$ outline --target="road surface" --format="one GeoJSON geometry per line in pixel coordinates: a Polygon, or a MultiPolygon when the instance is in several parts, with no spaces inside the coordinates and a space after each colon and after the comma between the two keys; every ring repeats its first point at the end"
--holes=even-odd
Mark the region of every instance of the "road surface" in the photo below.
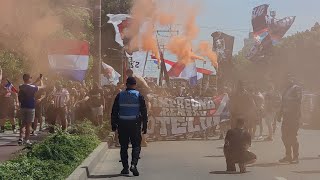
{"type": "Polygon", "coordinates": [[[250,149],[257,154],[258,158],[257,162],[252,166],[247,168],[248,172],[245,174],[227,174],[224,172],[225,168],[225,162],[222,149],[223,144],[223,140],[211,140],[205,141],[199,140],[183,141],[151,142],[147,148],[143,148],[141,156],[142,158],[138,166],[140,173],[140,177],[124,177],[118,175],[122,168],[121,163],[119,163],[119,149],[110,149],[105,155],[93,172],[90,172],[90,179],[101,179],[124,180],[132,179],[147,180],[238,180],[319,180],[320,178],[320,148],[320,131],[308,130],[301,130],[299,137],[301,149],[300,164],[279,164],[278,160],[282,158],[284,153],[284,149],[280,137],[279,133],[273,142],[253,142],[253,147],[250,149]]]}

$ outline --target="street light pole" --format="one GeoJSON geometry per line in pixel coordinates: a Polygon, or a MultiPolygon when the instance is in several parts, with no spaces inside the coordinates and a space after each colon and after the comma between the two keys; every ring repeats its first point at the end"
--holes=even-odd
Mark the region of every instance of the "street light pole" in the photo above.
{"type": "Polygon", "coordinates": [[[101,84],[101,68],[102,64],[101,53],[101,0],[95,0],[94,3],[93,17],[94,21],[94,63],[94,68],[93,66],[94,74],[94,82],[98,83],[99,87],[101,84]]]}

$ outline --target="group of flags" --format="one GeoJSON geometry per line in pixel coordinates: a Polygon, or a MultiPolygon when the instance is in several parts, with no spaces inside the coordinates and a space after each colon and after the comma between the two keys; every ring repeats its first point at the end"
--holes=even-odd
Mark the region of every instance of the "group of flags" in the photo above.
{"type": "Polygon", "coordinates": [[[268,16],[268,10],[269,6],[268,4],[264,4],[254,8],[252,12],[252,20],[253,32],[255,40],[255,44],[254,45],[250,50],[248,54],[246,55],[249,60],[256,60],[258,56],[259,57],[263,57],[269,51],[271,47],[279,42],[281,38],[283,38],[286,33],[290,28],[294,22],[295,20],[295,16],[290,16],[279,20],[268,16]]]}
{"type": "MultiPolygon", "coordinates": [[[[203,78],[203,75],[215,75],[216,73],[215,71],[209,70],[205,68],[200,68],[196,66],[196,62],[195,61],[191,63],[187,64],[183,63],[184,62],[178,61],[176,62],[171,60],[165,59],[163,59],[164,62],[167,70],[168,72],[168,76],[171,78],[182,78],[188,80],[190,85],[193,86],[197,85],[198,81],[199,80],[203,78]]],[[[158,61],[155,56],[151,56],[152,59],[155,64],[158,64],[158,61]]]]}

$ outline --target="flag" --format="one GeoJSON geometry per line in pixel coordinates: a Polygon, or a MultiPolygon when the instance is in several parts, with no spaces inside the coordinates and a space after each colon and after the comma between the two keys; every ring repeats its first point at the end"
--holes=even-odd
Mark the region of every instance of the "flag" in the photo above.
{"type": "Polygon", "coordinates": [[[228,94],[225,93],[225,94],[220,95],[213,98],[214,103],[216,107],[218,107],[219,108],[210,110],[209,114],[213,116],[219,117],[221,123],[222,122],[229,120],[230,120],[231,117],[230,112],[228,106],[228,105],[230,101],[228,94]]]}
{"type": "Polygon", "coordinates": [[[18,91],[14,86],[9,80],[7,80],[7,84],[5,86],[6,89],[11,92],[18,93],[18,91]]]}
{"type": "Polygon", "coordinates": [[[124,39],[126,38],[124,35],[128,28],[131,20],[132,19],[130,15],[126,14],[108,14],[109,19],[108,23],[110,23],[114,26],[115,30],[115,40],[119,45],[123,47],[131,43],[129,39],[124,39]]]}
{"type": "Polygon", "coordinates": [[[48,52],[49,66],[55,73],[59,73],[61,75],[65,78],[71,80],[79,81],[83,81],[85,77],[86,73],[88,69],[89,59],[89,46],[88,42],[84,41],[72,40],[58,40],[50,42],[48,52]]]}
{"type": "Polygon", "coordinates": [[[121,76],[118,72],[114,70],[114,68],[107,64],[103,62],[102,64],[103,70],[101,77],[101,86],[108,85],[117,85],[117,83],[118,83],[121,76]]]}
{"type": "Polygon", "coordinates": [[[246,55],[246,57],[250,60],[254,60],[259,56],[263,57],[268,48],[272,46],[272,43],[268,27],[267,17],[269,5],[268,4],[264,4],[254,8],[252,12],[252,22],[253,32],[255,40],[255,44],[254,45],[246,55]]]}
{"type": "Polygon", "coordinates": [[[213,38],[213,49],[216,53],[218,56],[218,60],[219,62],[224,61],[231,61],[232,59],[232,55],[234,43],[234,37],[229,35],[218,31],[211,34],[211,35],[213,38]]]}
{"type": "Polygon", "coordinates": [[[130,54],[126,53],[126,54],[128,58],[128,63],[129,67],[133,72],[135,74],[141,76],[145,75],[143,74],[145,66],[147,60],[148,52],[144,51],[137,51],[130,54]]]}
{"type": "Polygon", "coordinates": [[[252,14],[252,21],[253,31],[254,37],[256,41],[254,45],[247,54],[246,57],[250,60],[258,60],[258,58],[263,57],[269,52],[272,46],[273,45],[277,44],[280,40],[290,28],[294,22],[295,20],[295,16],[286,17],[282,19],[276,21],[276,19],[274,18],[269,18],[267,14],[268,14],[268,11],[269,5],[265,4],[254,8],[252,14]]]}
{"type": "Polygon", "coordinates": [[[262,33],[267,31],[268,30],[267,21],[266,17],[267,17],[269,5],[268,4],[265,4],[258,6],[253,9],[252,14],[252,21],[253,31],[255,35],[262,34],[262,33]]]}
{"type": "MultiPolygon", "coordinates": [[[[197,73],[199,73],[203,75],[203,74],[206,75],[216,75],[216,72],[214,71],[203,68],[198,68],[197,66],[196,70],[197,68],[197,73]]],[[[170,70],[175,63],[176,65],[176,62],[170,60],[164,59],[165,64],[167,69],[170,70]]],[[[152,59],[154,59],[154,63],[157,64],[158,64],[158,62],[154,56],[151,56],[152,59]]],[[[176,77],[179,76],[178,74],[176,77]]]]}
{"type": "Polygon", "coordinates": [[[289,16],[291,17],[286,17],[277,21],[273,22],[274,23],[269,24],[269,29],[271,37],[273,44],[277,44],[281,39],[282,38],[283,38],[286,33],[290,28],[294,22],[295,20],[295,16],[289,16]]]}

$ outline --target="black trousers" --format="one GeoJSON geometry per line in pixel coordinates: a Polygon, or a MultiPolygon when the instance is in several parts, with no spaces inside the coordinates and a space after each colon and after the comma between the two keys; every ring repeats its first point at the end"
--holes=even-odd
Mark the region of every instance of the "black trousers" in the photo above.
{"type": "Polygon", "coordinates": [[[141,133],[141,123],[140,123],[136,121],[120,121],[118,125],[119,125],[118,129],[119,137],[119,142],[121,146],[120,154],[123,167],[126,168],[130,167],[129,166],[128,161],[128,152],[129,142],[131,142],[132,146],[132,158],[131,165],[137,165],[140,156],[141,148],[141,138],[142,140],[141,133]]]}
{"type": "Polygon", "coordinates": [[[289,119],[287,122],[285,118],[281,128],[282,136],[282,140],[286,150],[286,157],[292,158],[293,157],[298,157],[299,155],[299,143],[297,138],[299,127],[299,122],[297,121],[290,121],[289,119]]]}

